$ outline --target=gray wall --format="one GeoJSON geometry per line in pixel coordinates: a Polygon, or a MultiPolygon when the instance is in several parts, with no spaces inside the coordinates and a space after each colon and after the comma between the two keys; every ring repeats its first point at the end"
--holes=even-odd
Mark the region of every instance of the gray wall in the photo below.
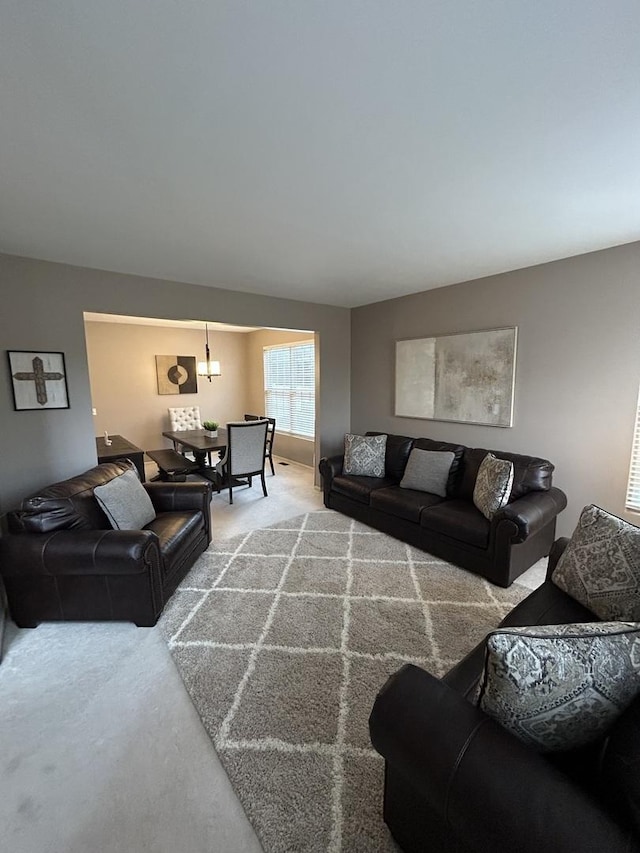
{"type": "Polygon", "coordinates": [[[0,254],[0,284],[3,306],[0,315],[0,339],[2,349],[57,351],[65,352],[71,409],[14,412],[8,369],[0,370],[0,444],[2,456],[2,475],[0,479],[0,512],[6,511],[32,490],[90,467],[96,460],[83,311],[175,319],[197,319],[246,325],[315,330],[319,337],[320,383],[316,455],[323,455],[338,450],[349,427],[350,407],[350,312],[345,309],[101,271],[0,254]]]}
{"type": "Polygon", "coordinates": [[[567,492],[570,504],[560,518],[559,533],[571,534],[582,506],[593,502],[638,524],[638,516],[624,512],[624,504],[640,373],[640,243],[633,244],[366,306],[352,311],[352,431],[360,432],[372,429],[452,441],[472,446],[515,451],[549,458],[555,465],[554,483],[567,492]],[[397,339],[494,328],[518,325],[518,348],[513,428],[497,428],[394,417],[394,344],[397,339]]]}

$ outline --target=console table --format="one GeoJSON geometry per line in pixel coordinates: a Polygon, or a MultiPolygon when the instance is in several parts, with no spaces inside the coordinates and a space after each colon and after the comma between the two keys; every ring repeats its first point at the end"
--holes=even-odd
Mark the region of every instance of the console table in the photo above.
{"type": "Polygon", "coordinates": [[[128,457],[135,465],[139,473],[142,482],[145,482],[144,457],[144,451],[120,435],[110,435],[111,445],[106,445],[105,437],[96,437],[96,443],[98,462],[100,463],[128,457]]]}

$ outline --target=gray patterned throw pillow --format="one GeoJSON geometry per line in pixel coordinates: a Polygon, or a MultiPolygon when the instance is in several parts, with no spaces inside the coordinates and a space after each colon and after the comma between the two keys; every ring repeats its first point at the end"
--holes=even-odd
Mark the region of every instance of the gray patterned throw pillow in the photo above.
{"type": "Polygon", "coordinates": [[[577,526],[552,575],[553,583],[602,619],[613,620],[618,619],[640,621],[640,529],[594,505],[589,505],[583,509],[577,526]]]}
{"type": "Polygon", "coordinates": [[[481,708],[519,738],[539,751],[557,751],[577,748],[600,738],[640,692],[640,623],[605,622],[503,629],[488,635],[484,679],[479,702],[481,708]]]}
{"type": "Polygon", "coordinates": [[[387,435],[364,436],[346,433],[344,441],[344,450],[343,473],[352,475],[376,477],[384,477],[385,471],[385,459],[387,435]]]}
{"type": "Polygon", "coordinates": [[[498,459],[491,453],[487,453],[479,467],[473,494],[473,501],[475,505],[490,522],[495,514],[508,503],[513,483],[514,473],[513,463],[507,460],[498,459]]]}

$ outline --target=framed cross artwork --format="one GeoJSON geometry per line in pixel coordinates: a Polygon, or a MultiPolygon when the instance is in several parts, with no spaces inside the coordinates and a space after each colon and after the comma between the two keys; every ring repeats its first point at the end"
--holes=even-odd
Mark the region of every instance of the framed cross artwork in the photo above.
{"type": "Polygon", "coordinates": [[[7,351],[11,378],[15,410],[69,409],[69,402],[64,353],[58,352],[7,351]]]}

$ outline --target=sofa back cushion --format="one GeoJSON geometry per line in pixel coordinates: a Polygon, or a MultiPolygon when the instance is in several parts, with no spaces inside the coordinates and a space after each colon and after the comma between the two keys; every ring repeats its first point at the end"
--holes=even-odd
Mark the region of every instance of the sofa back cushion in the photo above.
{"type": "Polygon", "coordinates": [[[105,484],[115,477],[135,467],[129,460],[120,460],[113,462],[103,463],[73,478],[48,486],[36,494],[24,500],[20,510],[10,514],[9,523],[14,532],[48,533],[58,530],[79,529],[112,529],[109,521],[96,500],[93,493],[94,487],[105,484]]]}
{"type": "Polygon", "coordinates": [[[448,497],[453,497],[457,493],[462,472],[462,464],[465,450],[464,446],[441,441],[438,441],[427,438],[417,438],[414,443],[414,447],[419,449],[437,452],[453,452],[453,460],[449,469],[446,492],[448,497]]]}
{"type": "Polygon", "coordinates": [[[473,494],[480,465],[487,454],[492,453],[496,458],[511,461],[514,467],[514,476],[509,503],[533,491],[546,491],[550,489],[552,482],[553,464],[547,460],[541,458],[500,451],[491,451],[479,448],[465,448],[462,463],[463,471],[456,497],[466,500],[473,501],[473,494]]]}
{"type": "MultiPolygon", "coordinates": [[[[414,439],[410,437],[399,435],[387,434],[387,438],[385,456],[385,476],[399,482],[402,478],[410,452],[414,444],[414,439]]],[[[372,431],[366,432],[366,436],[382,435],[383,433],[372,431]]]]}

